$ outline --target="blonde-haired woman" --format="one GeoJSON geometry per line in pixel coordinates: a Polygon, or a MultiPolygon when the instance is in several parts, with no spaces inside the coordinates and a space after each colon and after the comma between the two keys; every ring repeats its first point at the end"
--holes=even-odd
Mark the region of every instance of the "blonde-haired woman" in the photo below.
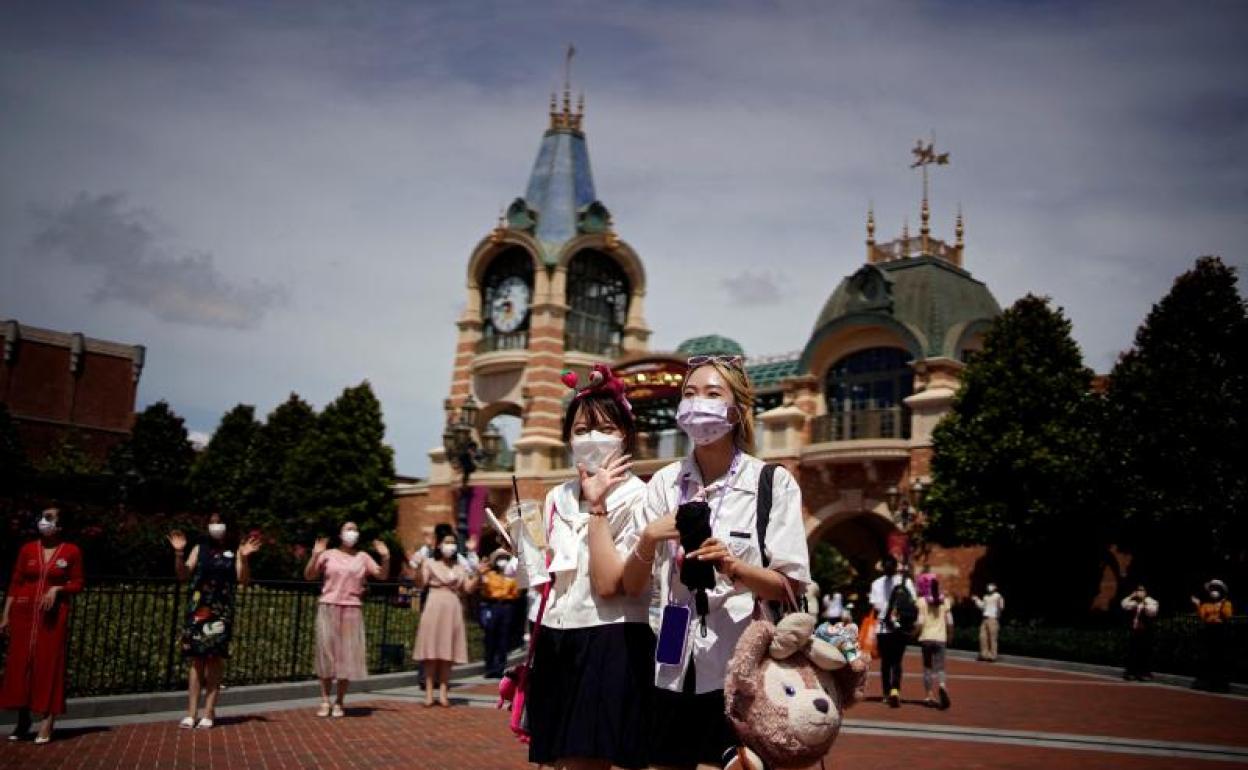
{"type": "Polygon", "coordinates": [[[689,359],[676,421],[695,445],[690,455],[659,470],[649,482],[644,510],[644,528],[624,567],[623,586],[630,594],[641,590],[653,571],[664,610],[655,669],[656,698],[650,752],[653,765],[676,767],[724,767],[738,741],[725,715],[724,686],[727,664],[754,611],[756,600],[779,600],[802,595],[811,578],[798,483],[784,466],[766,472],[764,463],[752,455],[754,440],[754,393],[739,356],[700,356],[689,359]],[[690,520],[687,512],[699,510],[711,534],[695,547],[682,549],[678,515],[684,523],[690,520]],[[772,473],[770,513],[761,549],[756,521],[760,481],[772,473]],[[683,580],[690,565],[699,563],[713,564],[712,587],[690,592],[683,580]],[[668,637],[675,638],[674,648],[676,657],[664,653],[668,637]]]}

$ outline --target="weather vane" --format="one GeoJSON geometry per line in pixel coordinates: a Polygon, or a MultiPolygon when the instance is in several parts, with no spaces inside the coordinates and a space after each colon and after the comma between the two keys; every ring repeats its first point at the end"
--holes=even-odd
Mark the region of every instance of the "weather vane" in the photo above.
{"type": "Polygon", "coordinates": [[[926,255],[929,251],[930,219],[928,165],[949,165],[949,152],[939,153],[934,149],[934,137],[925,144],[921,138],[917,140],[915,147],[910,150],[915,159],[910,165],[911,169],[920,168],[922,172],[922,194],[920,234],[921,238],[921,252],[926,255]]]}

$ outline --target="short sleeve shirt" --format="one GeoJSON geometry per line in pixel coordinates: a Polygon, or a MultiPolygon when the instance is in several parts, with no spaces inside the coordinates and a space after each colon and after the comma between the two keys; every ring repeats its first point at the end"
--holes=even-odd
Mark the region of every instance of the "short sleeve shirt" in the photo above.
{"type": "Polygon", "coordinates": [[[366,578],[370,574],[377,575],[381,569],[367,553],[360,551],[350,555],[337,548],[323,551],[317,562],[317,569],[323,576],[322,592],[318,603],[348,606],[360,606],[365,589],[366,578]]]}
{"type": "MultiPolygon", "coordinates": [[[[712,511],[712,535],[727,545],[737,559],[757,567],[764,564],[757,540],[757,489],[763,461],[742,453],[737,460],[738,466],[733,476],[704,486],[697,463],[691,455],[659,470],[649,482],[638,530],[654,520],[675,512],[682,500],[682,489],[689,500],[704,488],[706,500],[712,511]]],[[[716,572],[717,584],[708,592],[709,606],[704,637],[696,617],[689,627],[693,646],[684,666],[656,663],[655,685],[675,692],[682,689],[689,659],[694,662],[696,693],[713,692],[724,688],[727,664],[753,613],[754,597],[748,588],[716,572]]],[[[804,585],[811,581],[800,488],[790,472],[779,466],[774,476],[771,512],[764,543],[770,557],[769,567],[804,585]]],[[[656,548],[655,575],[658,581],[660,601],[693,607],[693,596],[673,573],[678,543],[672,540],[656,548]]]]}

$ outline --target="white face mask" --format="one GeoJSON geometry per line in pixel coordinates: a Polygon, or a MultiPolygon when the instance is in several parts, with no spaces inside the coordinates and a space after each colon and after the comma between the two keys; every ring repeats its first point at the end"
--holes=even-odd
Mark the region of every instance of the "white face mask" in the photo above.
{"type": "Polygon", "coordinates": [[[223,538],[226,532],[226,524],[218,522],[212,522],[214,523],[209,523],[207,528],[209,533],[212,538],[219,540],[223,538]]]}
{"type": "Polygon", "coordinates": [[[610,455],[620,449],[623,443],[622,438],[595,430],[583,435],[572,437],[570,444],[573,466],[584,464],[588,473],[592,475],[600,469],[610,455]]]}
{"type": "Polygon", "coordinates": [[[359,539],[359,531],[354,529],[348,530],[343,529],[340,533],[340,537],[342,544],[348,547],[354,547],[359,539]]]}
{"type": "Polygon", "coordinates": [[[456,545],[448,543],[440,545],[440,551],[443,558],[449,559],[457,553],[458,549],[456,545]]]}
{"type": "Polygon", "coordinates": [[[733,425],[729,418],[729,403],[721,399],[692,397],[682,399],[677,409],[677,424],[699,447],[713,443],[732,431],[733,425]]]}
{"type": "Polygon", "coordinates": [[[49,536],[56,532],[58,528],[57,522],[46,518],[40,518],[37,523],[37,530],[41,536],[49,536]]]}
{"type": "Polygon", "coordinates": [[[499,558],[495,563],[496,568],[499,572],[506,570],[510,563],[510,558],[499,558]]]}

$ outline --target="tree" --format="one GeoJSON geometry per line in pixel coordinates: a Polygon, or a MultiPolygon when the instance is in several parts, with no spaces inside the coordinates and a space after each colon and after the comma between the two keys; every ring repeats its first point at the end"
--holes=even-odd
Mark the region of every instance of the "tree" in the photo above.
{"type": "Polygon", "coordinates": [[[109,469],[120,478],[124,501],[128,504],[150,509],[175,510],[185,505],[188,497],[187,481],[195,453],[189,440],[184,420],[174,412],[164,400],[149,406],[137,416],[130,437],[115,447],[109,458],[109,469]]]}
{"type": "Polygon", "coordinates": [[[1203,257],[1176,279],[1169,293],[1154,306],[1136,334],[1133,348],[1122,355],[1110,375],[1106,445],[1113,460],[1114,500],[1123,514],[1119,542],[1134,554],[1131,571],[1172,607],[1182,604],[1201,581],[1217,575],[1242,585],[1246,577],[1245,539],[1248,535],[1244,512],[1248,499],[1248,475],[1245,471],[1248,437],[1248,311],[1238,291],[1236,271],[1215,257],[1203,257]]]}
{"type": "Polygon", "coordinates": [[[190,486],[195,505],[203,511],[218,510],[239,514],[250,510],[254,501],[252,497],[252,466],[256,458],[256,441],[260,426],[254,417],[254,406],[239,404],[226,413],[205,448],[196,459],[190,475],[190,486]]]}
{"type": "Polygon", "coordinates": [[[0,404],[0,498],[14,498],[21,494],[29,477],[31,470],[25,450],[16,426],[6,404],[0,404]]]}
{"type": "Polygon", "coordinates": [[[355,387],[348,388],[318,416],[315,426],[290,456],[283,473],[283,486],[297,518],[301,539],[335,533],[342,522],[352,520],[358,524],[363,539],[376,537],[393,529],[395,510],[390,488],[394,479],[393,450],[384,444],[384,426],[380,404],[366,381],[355,387]]]}
{"type": "Polygon", "coordinates": [[[1091,392],[1092,376],[1070,334],[1070,322],[1045,299],[1028,294],[997,318],[985,338],[984,349],[967,365],[952,410],[933,432],[932,487],[926,499],[927,538],[946,544],[985,544],[995,551],[993,563],[1007,565],[1013,575],[999,575],[996,582],[1011,586],[1014,607],[1043,615],[1073,614],[1086,608],[1095,592],[1106,543],[1101,509],[1096,505],[1096,440],[1100,400],[1091,392]]]}
{"type": "Polygon", "coordinates": [[[287,399],[270,413],[256,435],[254,456],[251,468],[249,499],[253,502],[249,517],[256,525],[268,529],[276,529],[285,524],[289,512],[295,509],[297,495],[282,483],[287,476],[286,468],[298,446],[314,432],[317,420],[316,411],[293,391],[287,399]]]}

